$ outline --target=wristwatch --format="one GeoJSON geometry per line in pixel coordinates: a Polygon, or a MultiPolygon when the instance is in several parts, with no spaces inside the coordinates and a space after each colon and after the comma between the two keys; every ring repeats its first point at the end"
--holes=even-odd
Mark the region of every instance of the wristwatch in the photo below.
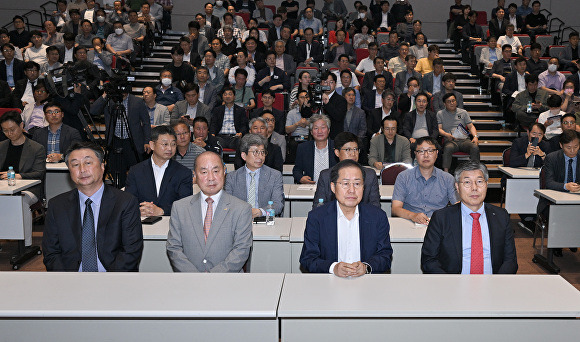
{"type": "Polygon", "coordinates": [[[365,274],[371,274],[372,272],[372,268],[368,263],[364,262],[362,263],[366,265],[366,270],[365,274]]]}

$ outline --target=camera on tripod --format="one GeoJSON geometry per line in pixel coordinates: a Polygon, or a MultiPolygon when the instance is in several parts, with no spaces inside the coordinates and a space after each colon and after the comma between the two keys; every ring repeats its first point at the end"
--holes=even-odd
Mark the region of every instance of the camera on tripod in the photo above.
{"type": "Polygon", "coordinates": [[[311,103],[312,111],[316,113],[320,112],[323,106],[322,96],[324,92],[331,90],[330,86],[321,85],[321,73],[319,72],[313,80],[313,84],[310,85],[310,92],[312,95],[311,103]]]}
{"type": "Polygon", "coordinates": [[[109,81],[103,84],[102,89],[106,92],[107,96],[115,102],[123,102],[123,95],[131,92],[132,88],[131,84],[135,81],[135,77],[131,76],[127,73],[119,72],[115,70],[112,75],[109,79],[109,81]]]}
{"type": "Polygon", "coordinates": [[[59,95],[57,96],[65,97],[72,92],[75,84],[86,84],[87,78],[87,69],[85,65],[76,64],[72,62],[67,62],[62,67],[51,70],[47,73],[46,78],[49,88],[50,93],[54,96],[59,95]]]}

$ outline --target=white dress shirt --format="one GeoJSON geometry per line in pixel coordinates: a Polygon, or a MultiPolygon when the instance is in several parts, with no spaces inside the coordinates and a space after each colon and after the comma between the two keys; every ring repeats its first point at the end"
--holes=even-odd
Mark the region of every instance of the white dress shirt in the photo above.
{"type": "Polygon", "coordinates": [[[212,208],[213,206],[212,222],[215,215],[217,206],[221,197],[223,190],[223,189],[216,194],[212,196],[209,196],[205,195],[203,191],[200,191],[201,201],[201,212],[202,214],[200,218],[202,227],[204,224],[204,222],[208,207],[208,203],[206,201],[207,198],[210,197],[212,198],[214,202],[213,201],[212,208]]]}
{"type": "Polygon", "coordinates": [[[340,262],[353,263],[361,260],[360,253],[360,243],[359,220],[359,211],[358,204],[355,210],[354,217],[350,220],[348,220],[342,211],[339,204],[337,202],[337,230],[338,252],[338,261],[333,263],[328,272],[334,274],[334,266],[340,262]]]}
{"type": "Polygon", "coordinates": [[[168,166],[169,162],[169,160],[166,161],[162,166],[158,166],[153,160],[153,158],[151,158],[152,167],[155,180],[156,190],[157,196],[159,196],[160,188],[164,175],[164,173],[168,166]]]}
{"type": "Polygon", "coordinates": [[[325,169],[329,168],[329,159],[328,155],[329,151],[328,144],[328,139],[325,147],[321,149],[316,148],[316,142],[314,146],[315,147],[314,154],[314,167],[313,182],[317,182],[320,172],[325,169]]]}

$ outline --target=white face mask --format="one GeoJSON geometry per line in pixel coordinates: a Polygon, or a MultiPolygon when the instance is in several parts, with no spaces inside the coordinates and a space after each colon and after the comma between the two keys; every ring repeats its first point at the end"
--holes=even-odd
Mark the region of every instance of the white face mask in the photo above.
{"type": "Polygon", "coordinates": [[[553,64],[549,64],[548,67],[548,71],[552,73],[557,71],[557,65],[553,64]]]}
{"type": "Polygon", "coordinates": [[[216,1],[216,6],[221,7],[223,5],[223,1],[216,1]]]}
{"type": "Polygon", "coordinates": [[[115,34],[120,35],[124,34],[122,33],[124,32],[122,28],[119,28],[115,29],[115,34]]]}
{"type": "Polygon", "coordinates": [[[568,95],[572,95],[574,93],[574,89],[573,89],[567,88],[569,89],[564,89],[564,93],[568,95]]]}
{"type": "Polygon", "coordinates": [[[417,88],[415,88],[413,92],[414,97],[415,96],[419,93],[419,89],[417,88]]]}
{"type": "Polygon", "coordinates": [[[97,22],[101,23],[105,21],[105,17],[103,16],[97,16],[97,22]]]}
{"type": "Polygon", "coordinates": [[[363,19],[365,18],[366,14],[367,13],[362,13],[362,12],[358,14],[358,18],[363,19]]]}
{"type": "Polygon", "coordinates": [[[167,87],[171,85],[172,81],[172,79],[170,78],[162,78],[161,82],[163,86],[167,87]]]}

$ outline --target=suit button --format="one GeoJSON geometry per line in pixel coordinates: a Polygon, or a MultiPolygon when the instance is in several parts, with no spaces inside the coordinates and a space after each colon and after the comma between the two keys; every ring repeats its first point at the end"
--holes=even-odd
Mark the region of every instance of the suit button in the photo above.
{"type": "Polygon", "coordinates": [[[207,261],[205,258],[203,261],[204,264],[208,262],[207,261]]]}

